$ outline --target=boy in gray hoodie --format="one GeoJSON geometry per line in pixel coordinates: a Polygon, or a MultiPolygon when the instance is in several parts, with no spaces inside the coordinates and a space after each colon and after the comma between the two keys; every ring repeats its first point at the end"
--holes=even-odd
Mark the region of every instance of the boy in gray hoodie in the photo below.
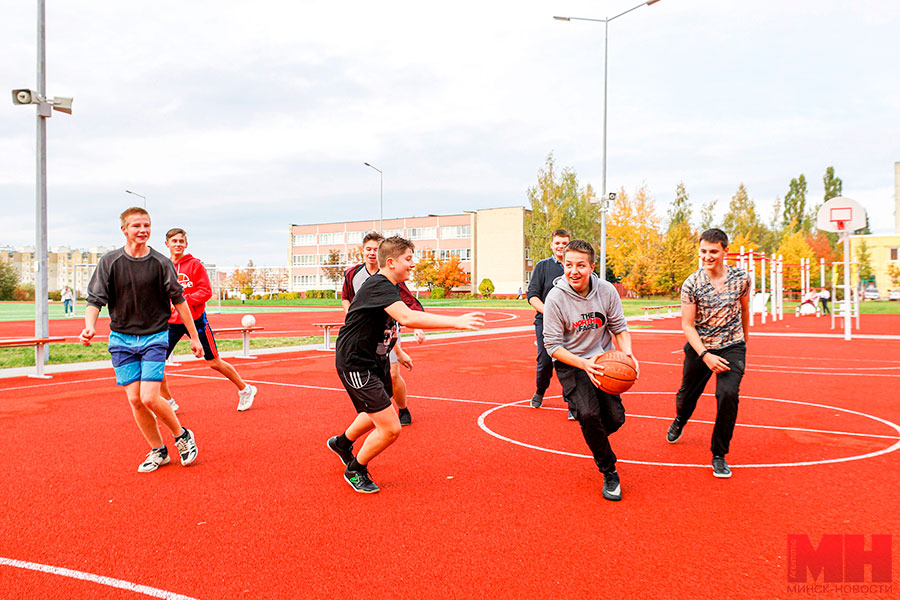
{"type": "Polygon", "coordinates": [[[603,498],[615,501],[622,499],[619,476],[616,470],[616,457],[610,446],[608,436],[618,430],[625,421],[625,412],[620,396],[606,393],[600,389],[598,379],[603,373],[604,367],[595,363],[597,356],[614,349],[613,338],[621,351],[630,356],[638,368],[638,362],[634,355],[621,301],[614,287],[594,274],[595,252],[591,244],[583,240],[573,240],[565,248],[563,261],[564,275],[556,280],[546,299],[544,309],[544,344],[548,353],[552,356],[566,398],[572,403],[584,437],[598,467],[604,476],[603,498]]]}

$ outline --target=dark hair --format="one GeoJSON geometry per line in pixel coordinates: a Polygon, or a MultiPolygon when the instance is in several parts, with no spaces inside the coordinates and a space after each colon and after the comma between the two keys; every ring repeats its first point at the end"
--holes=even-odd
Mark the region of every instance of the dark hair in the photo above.
{"type": "Polygon", "coordinates": [[[185,230],[181,228],[172,228],[166,232],[166,237],[165,235],[166,242],[176,235],[183,235],[187,240],[187,235],[185,230]]]}
{"type": "Polygon", "coordinates": [[[571,235],[569,231],[565,229],[557,229],[552,233],[551,238],[560,237],[571,238],[571,235]]]}
{"type": "Polygon", "coordinates": [[[362,243],[364,245],[369,241],[376,241],[380,243],[385,239],[383,235],[377,232],[374,231],[370,232],[363,238],[362,243]]]}
{"type": "Polygon", "coordinates": [[[579,252],[588,255],[590,265],[591,264],[595,264],[595,251],[592,245],[588,241],[577,239],[569,242],[564,249],[563,254],[564,258],[568,252],[579,252]]]}
{"type": "Polygon", "coordinates": [[[700,241],[706,241],[710,243],[720,243],[724,249],[728,247],[728,237],[726,233],[720,229],[716,228],[712,228],[703,232],[700,236],[700,241]]]}
{"type": "Polygon", "coordinates": [[[397,235],[384,239],[381,243],[378,249],[378,263],[379,267],[384,267],[388,258],[396,259],[404,253],[407,249],[414,250],[414,244],[410,241],[397,235]]]}

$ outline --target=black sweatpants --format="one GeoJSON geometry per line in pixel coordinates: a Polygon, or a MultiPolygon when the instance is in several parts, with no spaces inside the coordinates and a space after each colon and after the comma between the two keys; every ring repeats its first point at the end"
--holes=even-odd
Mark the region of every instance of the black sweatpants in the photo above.
{"type": "Polygon", "coordinates": [[[543,319],[537,319],[535,323],[535,331],[538,354],[536,360],[537,364],[536,369],[536,393],[543,395],[551,383],[553,368],[553,361],[545,349],[543,335],[543,319]]]}
{"type": "Polygon", "coordinates": [[[609,443],[609,436],[620,428],[625,423],[625,410],[620,396],[609,394],[594,386],[584,371],[557,361],[556,366],[557,375],[563,387],[564,395],[574,410],[585,440],[600,471],[606,473],[615,471],[616,457],[609,443]]]}
{"type": "MultiPolygon", "coordinates": [[[[746,358],[746,344],[742,341],[735,344],[719,349],[709,351],[708,353],[717,355],[728,361],[730,370],[717,374],[716,385],[717,414],[711,442],[711,451],[714,456],[723,456],[728,453],[737,417],[740,385],[745,370],[746,358]]],[[[676,397],[676,415],[687,422],[696,408],[697,402],[711,376],[712,372],[701,359],[690,344],[686,343],[684,347],[685,356],[684,361],[682,383],[676,397]]]]}

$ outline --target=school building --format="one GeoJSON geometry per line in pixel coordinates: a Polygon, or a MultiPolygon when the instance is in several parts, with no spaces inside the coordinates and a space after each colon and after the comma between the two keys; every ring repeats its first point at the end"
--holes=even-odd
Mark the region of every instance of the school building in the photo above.
{"type": "Polygon", "coordinates": [[[882,298],[887,298],[890,290],[895,289],[900,289],[900,281],[894,284],[889,273],[889,266],[893,265],[894,269],[900,269],[900,232],[892,235],[852,235],[850,239],[851,249],[851,261],[856,261],[860,247],[864,241],[870,257],[870,263],[876,281],[875,285],[882,298]]]}
{"type": "MultiPolygon", "coordinates": [[[[413,241],[417,260],[430,251],[442,259],[459,256],[462,268],[470,275],[470,284],[454,291],[476,293],[478,286],[484,279],[490,279],[494,285],[496,294],[513,295],[526,290],[533,266],[525,234],[525,217],[529,211],[520,206],[469,211],[458,214],[384,219],[382,232],[385,237],[399,235],[413,241]]],[[[305,291],[313,289],[340,289],[343,280],[337,281],[325,271],[332,251],[338,251],[342,269],[362,261],[358,252],[365,234],[381,229],[379,220],[291,225],[289,247],[290,283],[291,291],[305,291]]],[[[409,281],[410,289],[416,290],[414,282],[409,281]]]]}

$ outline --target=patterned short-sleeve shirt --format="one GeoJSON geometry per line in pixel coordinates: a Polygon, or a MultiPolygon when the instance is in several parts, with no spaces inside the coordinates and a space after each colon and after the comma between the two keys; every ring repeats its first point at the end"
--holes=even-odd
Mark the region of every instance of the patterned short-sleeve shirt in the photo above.
{"type": "Polygon", "coordinates": [[[705,348],[712,350],[729,346],[744,340],[740,299],[749,293],[750,279],[746,272],[736,267],[726,265],[727,271],[726,281],[721,288],[715,289],[705,271],[701,269],[691,274],[685,281],[681,290],[681,303],[696,305],[695,327],[705,348]]]}

